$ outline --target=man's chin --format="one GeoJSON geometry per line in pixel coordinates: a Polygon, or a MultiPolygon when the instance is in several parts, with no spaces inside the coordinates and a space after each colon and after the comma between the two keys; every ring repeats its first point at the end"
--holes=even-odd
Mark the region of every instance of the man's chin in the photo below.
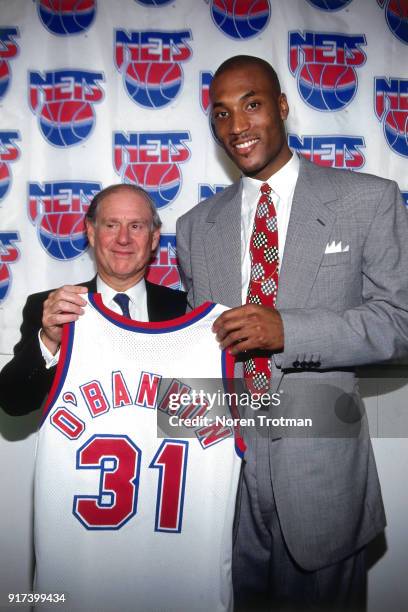
{"type": "Polygon", "coordinates": [[[250,177],[254,176],[262,169],[262,165],[256,160],[249,157],[232,155],[231,154],[230,158],[243,174],[250,177]]]}

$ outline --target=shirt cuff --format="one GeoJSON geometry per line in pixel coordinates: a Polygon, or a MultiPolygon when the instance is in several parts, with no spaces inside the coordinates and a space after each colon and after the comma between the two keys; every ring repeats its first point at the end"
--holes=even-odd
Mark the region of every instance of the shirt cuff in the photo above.
{"type": "Polygon", "coordinates": [[[41,339],[41,328],[38,333],[38,338],[41,352],[45,362],[46,369],[49,369],[54,366],[58,363],[60,352],[59,348],[54,356],[51,352],[50,352],[41,339]]]}

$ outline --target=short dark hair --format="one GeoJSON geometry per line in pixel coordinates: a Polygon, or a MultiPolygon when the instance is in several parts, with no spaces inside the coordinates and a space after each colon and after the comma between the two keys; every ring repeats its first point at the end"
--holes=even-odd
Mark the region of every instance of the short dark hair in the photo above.
{"type": "Polygon", "coordinates": [[[98,205],[108,196],[115,193],[126,190],[138,195],[142,195],[148,204],[152,214],[152,225],[154,230],[161,228],[162,223],[155,204],[153,200],[147,192],[141,187],[136,185],[124,183],[120,183],[111,185],[102,190],[97,194],[93,198],[86,214],[86,219],[93,223],[95,223],[98,205]]]}
{"type": "Polygon", "coordinates": [[[230,69],[239,68],[246,66],[257,66],[264,70],[269,77],[277,95],[281,95],[281,88],[278,76],[275,70],[268,62],[261,58],[255,56],[243,55],[236,55],[226,60],[219,66],[214,75],[213,80],[230,69]]]}

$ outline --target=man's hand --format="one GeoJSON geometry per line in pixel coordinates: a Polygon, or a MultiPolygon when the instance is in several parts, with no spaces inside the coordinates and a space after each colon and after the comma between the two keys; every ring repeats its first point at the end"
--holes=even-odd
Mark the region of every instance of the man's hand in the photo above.
{"type": "Polygon", "coordinates": [[[82,286],[76,286],[66,285],[50,293],[44,303],[43,308],[41,339],[47,348],[52,354],[56,353],[61,342],[63,324],[77,320],[84,312],[83,308],[87,302],[82,298],[80,294],[87,293],[88,289],[82,286]]]}
{"type": "Polygon", "coordinates": [[[284,335],[282,319],[278,311],[274,309],[263,306],[252,304],[248,304],[226,311],[215,320],[212,330],[216,333],[216,337],[219,342],[222,349],[229,347],[233,355],[249,350],[254,350],[254,349],[275,351],[283,349],[284,343],[284,335]]]}

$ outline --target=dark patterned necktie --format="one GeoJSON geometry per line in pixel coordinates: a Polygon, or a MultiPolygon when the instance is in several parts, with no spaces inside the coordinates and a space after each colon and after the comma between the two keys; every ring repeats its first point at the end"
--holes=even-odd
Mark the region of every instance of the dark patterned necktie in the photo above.
{"type": "Polygon", "coordinates": [[[118,304],[121,309],[123,315],[128,318],[131,318],[129,309],[129,305],[130,299],[128,295],[124,293],[118,293],[113,297],[113,301],[117,304],[118,304]]]}
{"type": "MultiPolygon", "coordinates": [[[[251,263],[251,271],[246,302],[275,308],[278,285],[279,257],[278,244],[278,232],[276,211],[270,195],[271,187],[266,182],[260,187],[261,194],[257,206],[249,248],[251,263]]],[[[270,360],[269,356],[259,356],[255,355],[244,362],[244,374],[248,390],[252,393],[259,393],[266,392],[269,388],[271,373],[270,360]]]]}

